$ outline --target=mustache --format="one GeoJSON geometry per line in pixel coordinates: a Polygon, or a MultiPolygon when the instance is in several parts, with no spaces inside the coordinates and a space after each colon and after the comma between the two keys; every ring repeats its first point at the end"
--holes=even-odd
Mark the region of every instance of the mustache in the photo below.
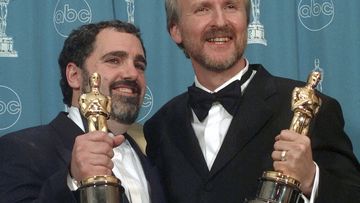
{"type": "Polygon", "coordinates": [[[221,36],[222,37],[228,37],[232,38],[235,34],[233,29],[231,27],[227,26],[223,26],[221,27],[212,27],[205,32],[203,36],[204,39],[206,40],[217,37],[221,36]]]}
{"type": "Polygon", "coordinates": [[[137,82],[133,80],[120,80],[118,81],[112,82],[109,87],[110,87],[110,91],[115,88],[120,87],[118,86],[123,87],[131,88],[134,93],[140,93],[141,91],[141,89],[137,82]]]}

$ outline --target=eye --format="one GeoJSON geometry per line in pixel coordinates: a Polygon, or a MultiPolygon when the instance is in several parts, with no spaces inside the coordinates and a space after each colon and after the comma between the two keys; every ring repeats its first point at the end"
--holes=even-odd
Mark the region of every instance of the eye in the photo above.
{"type": "Polygon", "coordinates": [[[236,10],[237,8],[237,7],[234,3],[230,3],[226,5],[225,9],[230,10],[236,10]]]}
{"type": "Polygon", "coordinates": [[[195,9],[194,13],[200,15],[207,13],[207,12],[211,10],[207,7],[201,6],[203,7],[199,7],[195,9]]]}
{"type": "Polygon", "coordinates": [[[140,62],[135,62],[134,65],[136,68],[137,69],[143,71],[147,70],[146,69],[146,65],[144,63],[140,62]]]}
{"type": "Polygon", "coordinates": [[[110,57],[105,60],[106,63],[115,64],[121,64],[121,60],[117,57],[110,57]]]}

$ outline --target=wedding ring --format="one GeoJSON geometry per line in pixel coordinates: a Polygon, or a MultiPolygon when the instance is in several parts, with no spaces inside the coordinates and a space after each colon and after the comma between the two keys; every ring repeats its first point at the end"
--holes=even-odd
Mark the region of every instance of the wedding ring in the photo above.
{"type": "Polygon", "coordinates": [[[284,149],[281,153],[281,161],[286,161],[286,155],[287,151],[285,150],[284,149]]]}

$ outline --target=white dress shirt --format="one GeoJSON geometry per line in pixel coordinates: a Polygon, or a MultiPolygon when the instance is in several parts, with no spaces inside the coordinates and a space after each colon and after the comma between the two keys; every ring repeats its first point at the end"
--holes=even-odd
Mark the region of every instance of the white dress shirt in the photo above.
{"type": "MultiPolygon", "coordinates": [[[[141,164],[139,159],[136,153],[131,146],[129,142],[126,139],[121,145],[113,149],[114,151],[114,157],[111,159],[114,163],[113,173],[117,178],[121,180],[121,186],[125,189],[125,193],[130,203],[150,203],[148,183],[141,164]]],[[[80,114],[79,109],[75,107],[69,107],[68,110],[68,117],[72,120],[84,131],[85,131],[83,123],[80,114]]],[[[76,182],[68,174],[67,181],[68,186],[70,190],[74,191],[78,189],[76,182]]]]}
{"type": "MultiPolygon", "coordinates": [[[[197,138],[204,157],[208,166],[208,169],[211,170],[211,168],[219,151],[228,129],[232,120],[233,116],[227,112],[223,106],[219,102],[215,102],[210,109],[207,117],[201,123],[199,120],[193,110],[192,111],[193,119],[191,123],[194,130],[197,138]]],[[[240,80],[249,68],[249,64],[246,59],[246,67],[237,74],[229,80],[219,87],[213,91],[211,91],[202,85],[200,83],[195,75],[195,86],[201,89],[210,93],[218,92],[219,91],[231,83],[236,80],[240,80]]],[[[301,195],[306,203],[313,203],[315,199],[318,187],[319,169],[315,162],[316,167],[316,171],[314,183],[310,200],[308,200],[305,196],[301,195]]],[[[242,91],[245,90],[249,83],[256,73],[254,69],[252,74],[248,80],[242,84],[241,89],[242,91]]]]}

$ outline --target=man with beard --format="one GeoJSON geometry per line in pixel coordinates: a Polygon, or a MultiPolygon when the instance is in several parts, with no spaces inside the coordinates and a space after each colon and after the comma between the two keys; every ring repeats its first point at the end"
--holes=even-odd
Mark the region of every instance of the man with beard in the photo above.
{"type": "Polygon", "coordinates": [[[274,170],[282,172],[299,181],[303,199],[312,202],[358,202],[360,198],[360,165],[352,151],[351,142],[343,130],[344,122],[340,106],[337,101],[318,92],[323,103],[309,131],[310,138],[288,130],[293,116],[291,109],[291,97],[293,88],[306,85],[302,82],[273,76],[260,65],[250,65],[243,55],[247,42],[247,27],[249,22],[250,6],[249,0],[165,0],[168,30],[173,40],[191,61],[195,76],[195,82],[186,92],[176,97],[163,106],[156,114],[145,123],[144,131],[147,142],[147,155],[159,168],[169,203],[219,203],[236,203],[255,198],[258,186],[258,179],[264,171],[274,170]]]}
{"type": "Polygon", "coordinates": [[[78,202],[78,182],[87,178],[99,175],[114,175],[120,180],[124,189],[123,202],[138,203],[159,203],[164,202],[162,190],[157,174],[156,168],[149,164],[137,145],[126,132],[130,125],[135,121],[142,103],[146,87],[144,74],[146,65],[145,51],[139,30],[131,24],[115,20],[84,25],[73,31],[65,41],[58,60],[61,74],[60,85],[64,96],[63,101],[68,107],[68,112],[62,112],[52,121],[48,124],[18,131],[4,136],[0,140],[0,162],[0,186],[1,202],[57,202],[65,203],[78,202]],[[101,76],[101,83],[98,88],[101,93],[111,98],[111,110],[107,124],[109,132],[98,131],[88,132],[86,119],[79,113],[79,96],[90,91],[89,76],[96,72],[101,76]]]}

